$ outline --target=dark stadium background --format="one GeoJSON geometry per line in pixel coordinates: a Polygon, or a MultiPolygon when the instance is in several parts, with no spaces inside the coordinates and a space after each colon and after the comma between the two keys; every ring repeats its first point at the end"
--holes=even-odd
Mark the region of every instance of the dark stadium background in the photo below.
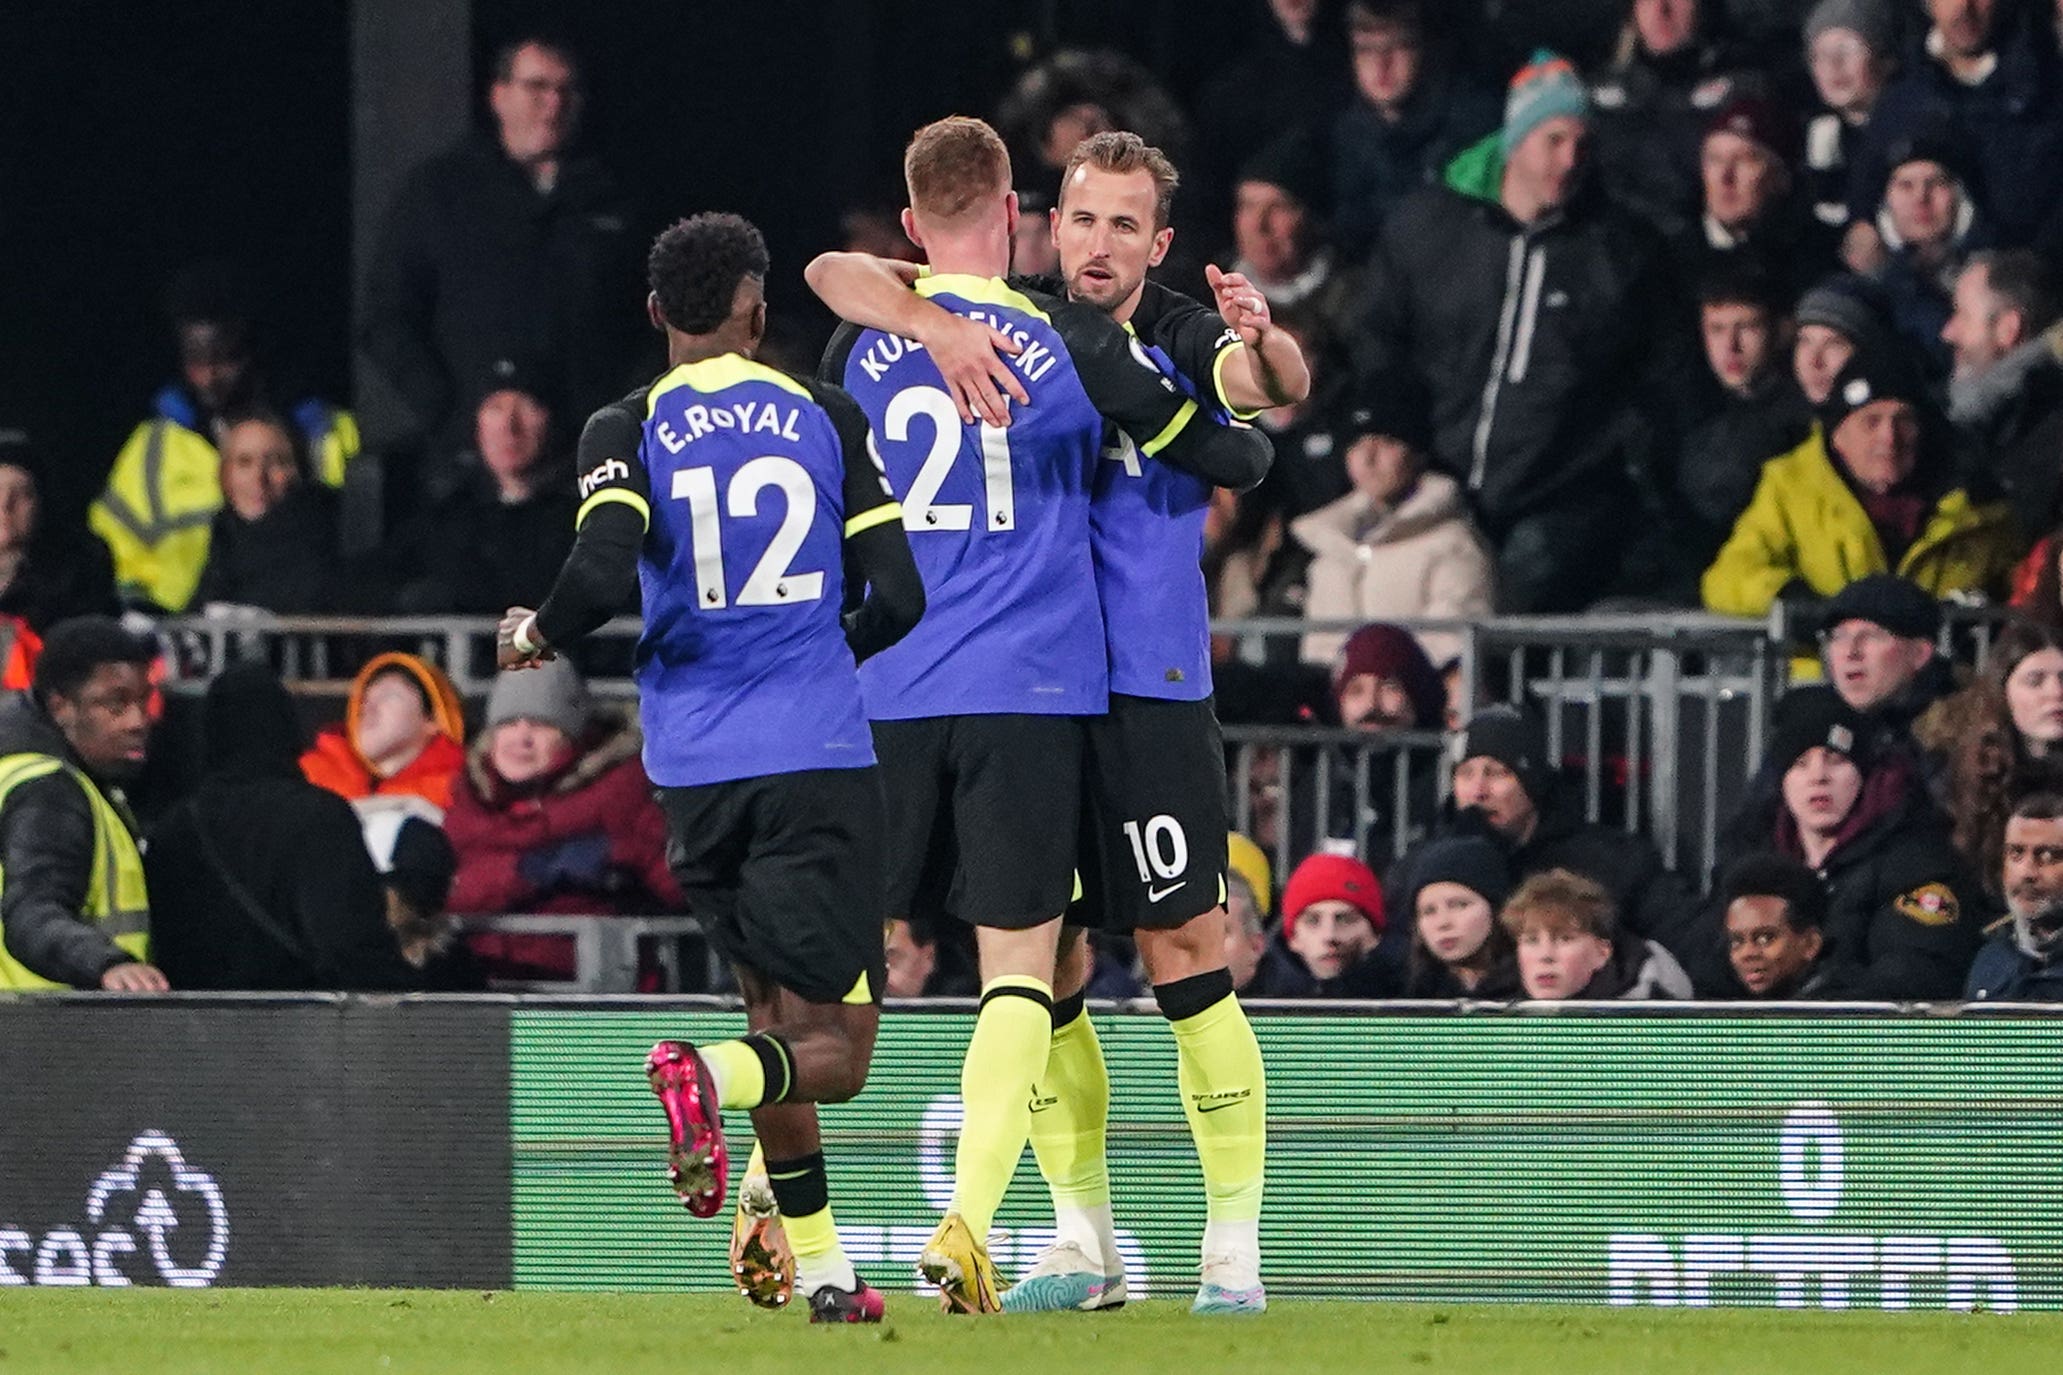
{"type": "MultiPolygon", "coordinates": [[[[353,150],[353,24],[401,0],[183,0],[5,1],[0,22],[0,422],[27,423],[53,462],[52,498],[64,509],[80,509],[99,486],[122,437],[172,364],[157,301],[166,273],[196,255],[224,252],[255,267],[291,376],[319,395],[350,396],[349,308],[353,278],[354,175],[353,150]]],[[[1116,47],[1145,62],[1182,98],[1231,58],[1262,0],[1019,0],[629,4],[616,0],[418,0],[407,9],[471,31],[475,92],[495,44],[538,25],[569,38],[589,66],[588,138],[637,193],[652,222],[704,208],[737,209],[766,228],[776,260],[773,302],[810,341],[827,329],[799,282],[806,257],[835,243],[840,208],[867,192],[894,193],[899,146],[917,124],[951,111],[990,115],[1029,55],[1063,45],[1116,47]]],[[[1561,31],[1606,35],[1617,0],[1451,0],[1531,11],[1561,31]]],[[[419,153],[412,147],[391,166],[359,170],[392,176],[419,153]]]]}

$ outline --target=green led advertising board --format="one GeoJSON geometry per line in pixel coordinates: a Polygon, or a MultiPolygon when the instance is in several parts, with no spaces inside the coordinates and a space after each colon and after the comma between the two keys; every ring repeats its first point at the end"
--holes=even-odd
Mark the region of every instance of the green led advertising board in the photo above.
{"type": "MultiPolygon", "coordinates": [[[[1270,1152],[1263,1267],[1272,1295],[1430,1301],[1994,1309],[2063,1307],[2063,1086],[2063,1021],[2001,1017],[1920,1019],[1550,1015],[1256,1016],[1270,1075],[1270,1152]]],[[[677,1206],[664,1179],[664,1121],[644,1082],[641,1057],[657,1038],[716,1039],[742,1028],[736,1014],[517,1011],[511,1029],[514,1277],[519,1287],[726,1289],[727,1220],[695,1221],[677,1206]]],[[[901,1289],[949,1194],[961,1055],[973,1021],[965,1014],[889,1013],[865,1094],[823,1112],[835,1207],[846,1246],[870,1282],[901,1289]]],[[[1134,1296],[1179,1297],[1193,1289],[1203,1215],[1201,1181],[1176,1092],[1173,1041],[1157,1017],[1098,1016],[1112,1080],[1111,1167],[1116,1217],[1134,1296]]],[[[996,1258],[1008,1277],[1051,1236],[1048,1200],[1028,1151],[997,1222],[996,1258]]],[[[748,1121],[729,1119],[737,1171],[751,1147],[748,1121]]]]}

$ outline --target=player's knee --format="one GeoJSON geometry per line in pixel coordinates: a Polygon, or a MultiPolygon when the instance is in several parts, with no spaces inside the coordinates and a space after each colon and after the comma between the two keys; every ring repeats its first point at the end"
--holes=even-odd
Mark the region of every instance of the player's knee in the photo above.
{"type": "Polygon", "coordinates": [[[1162,1015],[1171,1022],[1182,1022],[1199,1015],[1234,994],[1234,985],[1229,970],[1222,968],[1169,982],[1155,982],[1152,991],[1162,1015]]]}

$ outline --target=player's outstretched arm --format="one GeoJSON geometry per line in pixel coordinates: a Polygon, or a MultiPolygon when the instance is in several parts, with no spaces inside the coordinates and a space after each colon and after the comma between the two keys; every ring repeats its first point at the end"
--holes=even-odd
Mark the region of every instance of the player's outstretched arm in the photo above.
{"type": "Polygon", "coordinates": [[[1234,411],[1250,413],[1269,408],[1300,403],[1310,395],[1311,377],[1299,344],[1284,330],[1274,327],[1266,298],[1243,274],[1223,272],[1214,265],[1207,265],[1205,271],[1222,318],[1238,335],[1244,346],[1226,365],[1220,379],[1222,399],[1234,411]]]}
{"type": "Polygon", "coordinates": [[[635,602],[638,587],[637,566],[651,511],[647,477],[639,454],[643,418],[620,402],[596,412],[583,431],[578,451],[579,489],[583,500],[577,516],[577,538],[543,605],[534,614],[518,617],[516,607],[504,618],[497,640],[497,661],[502,668],[528,668],[570,642],[594,631],[635,602]]]}
{"type": "Polygon", "coordinates": [[[988,325],[958,316],[910,290],[919,273],[916,265],[860,253],[834,252],[820,255],[805,268],[806,283],[833,312],[845,320],[913,340],[930,352],[964,423],[983,422],[1003,427],[1010,423],[1007,397],[1029,405],[1029,395],[1005,358],[1021,352],[1021,345],[988,325]]]}
{"type": "Polygon", "coordinates": [[[926,594],[903,528],[902,509],[868,447],[868,422],[862,409],[841,388],[815,381],[809,387],[831,417],[840,438],[844,465],[844,566],[849,605],[856,599],[851,595],[864,589],[864,596],[843,613],[843,628],[857,663],[899,642],[920,620],[926,605],[926,594]]]}
{"type": "Polygon", "coordinates": [[[1054,304],[1050,317],[1066,345],[1089,399],[1103,415],[1133,439],[1141,454],[1197,476],[1217,486],[1245,490],[1260,483],[1272,461],[1273,447],[1266,437],[1245,424],[1218,424],[1173,384],[1124,330],[1095,308],[1074,301],[1054,304]]]}

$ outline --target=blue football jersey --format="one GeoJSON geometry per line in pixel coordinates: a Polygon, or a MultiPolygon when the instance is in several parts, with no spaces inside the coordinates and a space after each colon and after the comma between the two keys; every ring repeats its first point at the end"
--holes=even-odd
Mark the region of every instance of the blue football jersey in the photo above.
{"type": "MultiPolygon", "coordinates": [[[[875,656],[860,670],[867,711],[874,720],[986,714],[1098,714],[1108,707],[1105,656],[1083,651],[1102,642],[1102,627],[1089,539],[1089,491],[1099,460],[1104,423],[1066,339],[1084,325],[1079,311],[1057,300],[1018,293],[995,279],[940,274],[918,282],[918,290],[954,313],[984,320],[1024,346],[1013,363],[1033,401],[1006,429],[962,422],[933,362],[919,345],[881,331],[846,326],[833,342],[823,374],[849,391],[867,415],[927,592],[926,616],[901,643],[875,656]]],[[[1165,397],[1152,402],[1173,417],[1165,397]]]]}
{"type": "MultiPolygon", "coordinates": [[[[639,436],[633,462],[582,437],[582,517],[598,503],[619,499],[641,506],[648,523],[638,570],[645,628],[636,655],[646,770],[656,784],[678,787],[813,769],[862,767],[875,762],[855,664],[840,621],[846,593],[842,554],[847,533],[898,514],[879,472],[863,461],[864,481],[855,485],[850,451],[863,446],[864,421],[836,389],[808,384],[734,354],[676,367],[642,395],[618,404],[635,412],[639,436]]],[[[607,408],[588,424],[589,436],[604,432],[607,408]]]]}
{"type": "MultiPolygon", "coordinates": [[[[1214,485],[1198,475],[1140,455],[1136,445],[1121,437],[1107,452],[1093,492],[1092,531],[1100,598],[1104,613],[1113,693],[1167,700],[1199,701],[1211,694],[1208,591],[1201,568],[1205,523],[1214,485]]],[[[1222,369],[1241,342],[1215,313],[1184,296],[1149,282],[1128,325],[1145,355],[1201,406],[1213,423],[1225,423],[1231,414],[1222,399],[1222,369]]]]}

